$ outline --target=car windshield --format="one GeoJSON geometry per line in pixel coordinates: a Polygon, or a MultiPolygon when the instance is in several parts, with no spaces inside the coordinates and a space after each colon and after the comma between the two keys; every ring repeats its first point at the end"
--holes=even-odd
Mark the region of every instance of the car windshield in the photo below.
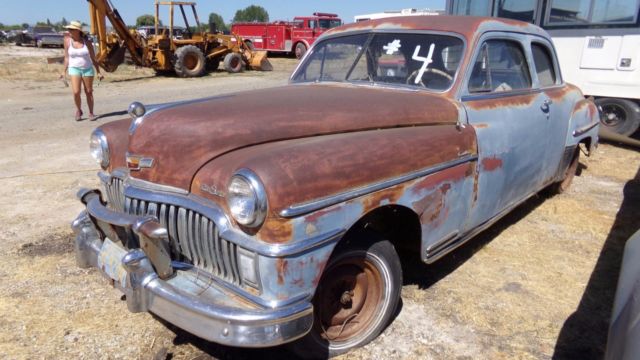
{"type": "Polygon", "coordinates": [[[328,39],[316,45],[293,76],[291,81],[296,83],[329,81],[334,82],[356,82],[409,86],[441,91],[450,88],[461,59],[464,44],[458,37],[436,34],[409,34],[377,33],[375,34],[359,34],[328,39]]]}

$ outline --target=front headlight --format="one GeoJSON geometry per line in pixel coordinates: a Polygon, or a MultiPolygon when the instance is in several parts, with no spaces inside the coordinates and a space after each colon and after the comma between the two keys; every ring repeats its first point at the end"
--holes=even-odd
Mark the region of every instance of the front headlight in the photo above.
{"type": "Polygon", "coordinates": [[[266,194],[264,187],[256,174],[247,169],[241,169],[232,177],[227,190],[227,204],[232,216],[239,224],[249,227],[258,227],[263,223],[267,212],[267,201],[266,194]]]}
{"type": "Polygon", "coordinates": [[[98,163],[105,170],[109,165],[109,149],[107,141],[106,136],[102,130],[97,129],[91,134],[90,145],[90,151],[91,155],[98,163]]]}

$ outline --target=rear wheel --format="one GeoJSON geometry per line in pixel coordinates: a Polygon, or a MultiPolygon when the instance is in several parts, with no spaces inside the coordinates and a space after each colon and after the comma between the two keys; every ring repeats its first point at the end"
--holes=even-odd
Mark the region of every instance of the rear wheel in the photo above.
{"type": "Polygon", "coordinates": [[[571,161],[571,162],[565,172],[562,180],[551,185],[550,190],[551,194],[561,194],[565,192],[570,188],[573,178],[574,178],[578,168],[580,155],[580,151],[579,147],[576,149],[571,161]]]}
{"type": "Polygon", "coordinates": [[[307,46],[303,43],[297,43],[295,49],[295,55],[297,59],[300,59],[306,54],[307,50],[307,46]]]}
{"type": "Polygon", "coordinates": [[[314,323],[310,332],[303,338],[292,344],[293,350],[299,355],[305,357],[318,357],[335,356],[364,345],[377,337],[384,329],[394,315],[400,298],[402,276],[399,258],[393,246],[389,241],[377,240],[373,243],[359,242],[335,250],[322,276],[314,297],[314,323]]]}
{"type": "Polygon", "coordinates": [[[608,129],[616,133],[627,136],[631,135],[636,131],[640,125],[640,107],[632,101],[624,99],[610,98],[599,98],[595,102],[601,110],[601,123],[608,129]]]}
{"type": "Polygon", "coordinates": [[[243,67],[243,61],[241,55],[237,53],[228,53],[224,58],[224,68],[227,72],[232,73],[237,73],[242,71],[243,67]]]}
{"type": "Polygon", "coordinates": [[[201,50],[195,46],[191,45],[186,45],[177,49],[175,53],[175,58],[174,69],[177,75],[181,77],[193,77],[202,76],[204,73],[206,60],[201,50]]]}

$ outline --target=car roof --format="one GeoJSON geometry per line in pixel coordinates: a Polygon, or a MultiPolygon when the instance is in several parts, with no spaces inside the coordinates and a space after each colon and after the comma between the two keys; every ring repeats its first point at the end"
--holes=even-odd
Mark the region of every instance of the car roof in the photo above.
{"type": "Polygon", "coordinates": [[[534,34],[548,38],[550,37],[544,30],[537,26],[532,24],[520,21],[508,19],[489,17],[463,16],[431,15],[424,16],[403,16],[384,18],[353,23],[329,30],[325,34],[328,36],[348,32],[385,30],[383,31],[396,30],[438,31],[458,33],[464,37],[469,41],[483,33],[489,31],[500,31],[526,33],[534,34]]]}

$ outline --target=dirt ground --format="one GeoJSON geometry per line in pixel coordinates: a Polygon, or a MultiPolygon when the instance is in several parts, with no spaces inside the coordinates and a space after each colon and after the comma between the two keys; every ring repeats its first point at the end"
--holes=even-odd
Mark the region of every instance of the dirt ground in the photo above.
{"type": "MultiPolygon", "coordinates": [[[[108,286],[96,271],[76,268],[73,251],[73,237],[69,224],[82,208],[74,195],[79,187],[97,186],[97,166],[88,153],[89,133],[100,124],[122,118],[127,105],[134,100],[152,104],[285,84],[297,61],[284,58],[273,59],[274,73],[247,72],[233,76],[220,72],[196,79],[155,77],[152,71],[125,66],[95,87],[96,112],[103,115],[95,122],[74,122],[71,92],[57,78],[63,66],[46,64],[45,57],[60,55],[60,50],[0,46],[0,254],[0,354],[6,358],[42,358],[237,359],[293,357],[286,348],[251,350],[223,347],[197,338],[148,314],[129,314],[119,292],[108,286]]],[[[522,359],[601,359],[606,345],[606,335],[624,242],[640,225],[640,152],[602,143],[594,157],[581,159],[581,171],[569,193],[549,198],[541,195],[534,197],[491,228],[434,265],[409,264],[405,270],[401,309],[392,324],[372,343],[341,358],[348,359],[522,359]]]]}

